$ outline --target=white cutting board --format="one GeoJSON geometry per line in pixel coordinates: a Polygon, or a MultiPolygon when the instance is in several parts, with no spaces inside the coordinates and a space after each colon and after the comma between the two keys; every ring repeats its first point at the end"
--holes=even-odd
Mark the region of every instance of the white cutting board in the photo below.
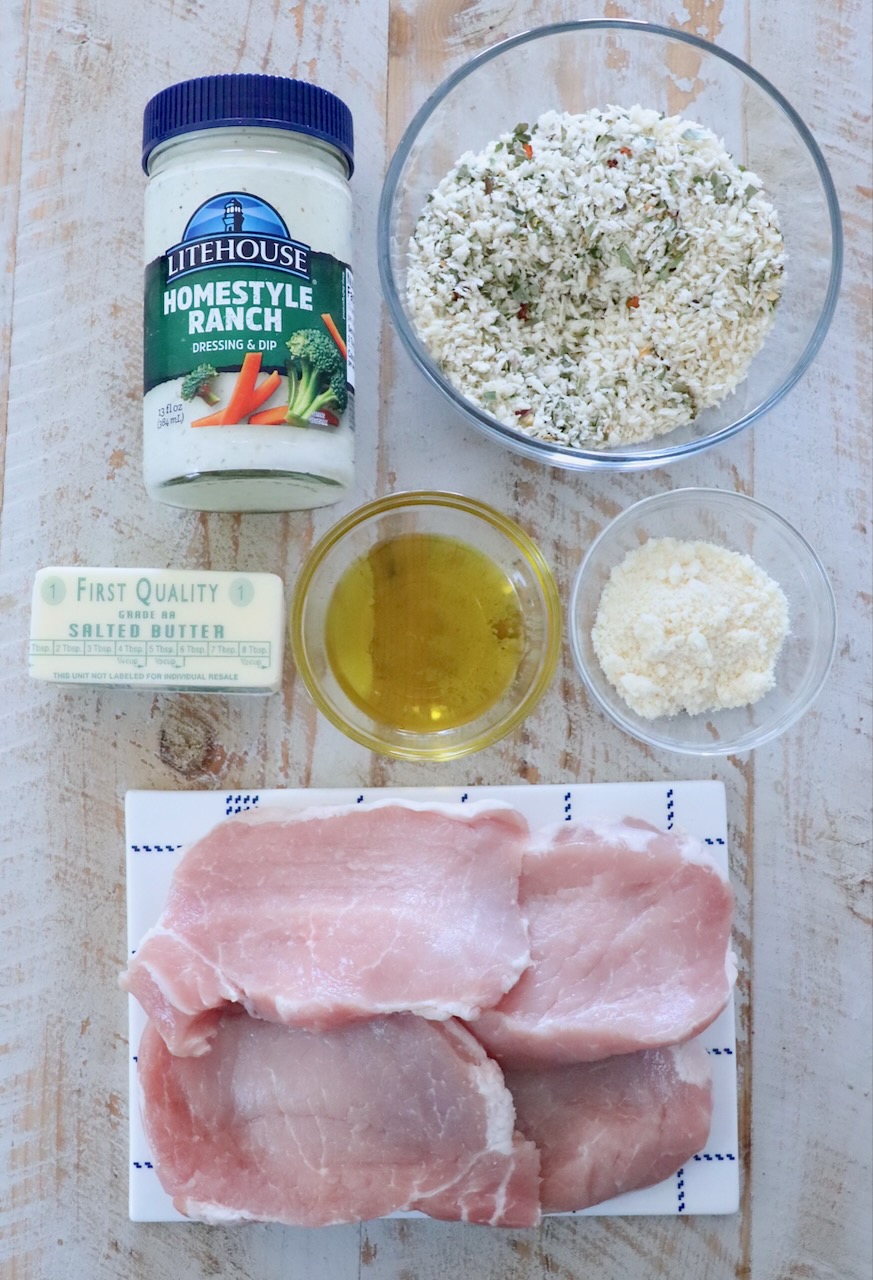
{"type": "MultiPolygon", "coordinates": [[[[641,818],[663,829],[681,829],[702,839],[720,867],[729,869],[724,788],[720,782],[703,782],[554,785],[530,786],[266,790],[258,792],[127,792],[126,802],[128,942],[131,956],[162,910],[174,868],[187,847],[227,816],[255,807],[303,808],[313,805],[343,805],[393,797],[452,803],[495,798],[510,803],[526,816],[532,830],[566,820],[641,818]]],[[[713,1120],[708,1145],[674,1176],[653,1187],[625,1194],[579,1213],[586,1215],[726,1214],[738,1211],[739,1191],[735,1025],[733,1001],[700,1038],[713,1065],[713,1120]]],[[[160,1185],[142,1126],[135,1058],[146,1018],[137,1002],[129,996],[130,1090],[130,1219],[143,1222],[185,1222],[160,1185]]]]}

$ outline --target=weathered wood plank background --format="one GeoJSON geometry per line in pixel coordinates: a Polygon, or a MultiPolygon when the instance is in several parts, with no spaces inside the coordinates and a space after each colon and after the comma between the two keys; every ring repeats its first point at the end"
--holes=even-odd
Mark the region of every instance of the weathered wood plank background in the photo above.
{"type": "Polygon", "coordinates": [[[11,1280],[192,1280],[215,1275],[263,1280],[508,1280],[675,1277],[684,1280],[863,1280],[870,1272],[871,1057],[870,662],[871,318],[870,3],[816,4],[811,0],[642,0],[634,7],[607,0],[139,0],[1,0],[0,8],[0,729],[3,757],[0,1273],[11,1280]],[[719,777],[727,784],[738,907],[742,1167],[742,1212],[726,1219],[549,1220],[538,1232],[502,1233],[425,1221],[313,1230],[137,1226],[127,1222],[126,1011],[115,977],[125,958],[122,801],[125,789],[430,782],[434,770],[372,758],[317,717],[289,663],[283,696],[257,702],[31,686],[25,674],[30,585],[37,566],[61,562],[235,566],[279,572],[291,584],[304,551],[346,508],[377,493],[421,484],[461,488],[518,516],[545,548],[565,594],[584,545],[613,513],[648,492],[689,482],[740,488],[781,509],[817,547],[833,579],[840,611],[840,652],[825,696],[793,732],[750,757],[708,764],[643,750],[588,707],[566,652],[561,676],[521,733],[475,758],[439,769],[440,781],[541,781],[719,777]],[[824,149],[840,194],[848,245],[842,297],[829,337],[813,368],[760,429],[670,472],[581,481],[499,453],[456,421],[412,369],[384,320],[375,265],[376,204],[387,160],[412,112],[450,69],[498,38],[546,21],[601,16],[648,18],[699,33],[748,59],[800,109],[824,149]],[[356,119],[357,290],[359,311],[358,490],[345,508],[275,517],[196,516],[150,505],[140,484],[141,109],[164,84],[209,71],[266,71],[312,77],[347,99],[356,119]]]}

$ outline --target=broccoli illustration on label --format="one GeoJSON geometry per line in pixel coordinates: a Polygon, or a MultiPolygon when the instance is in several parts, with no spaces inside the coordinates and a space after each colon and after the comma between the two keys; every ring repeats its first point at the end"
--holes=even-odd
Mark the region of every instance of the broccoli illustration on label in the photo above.
{"type": "Polygon", "coordinates": [[[182,399],[186,401],[191,401],[196,397],[201,398],[207,405],[212,406],[218,403],[220,397],[211,391],[211,383],[217,376],[217,371],[215,367],[204,362],[192,370],[182,381],[180,394],[182,399]]]}
{"type": "Polygon", "coordinates": [[[332,410],[339,414],[346,408],[348,397],[346,382],[345,361],[335,342],[327,336],[314,328],[295,332],[287,343],[289,354],[287,363],[289,396],[286,420],[291,425],[306,426],[314,414],[321,410],[332,410]]]}

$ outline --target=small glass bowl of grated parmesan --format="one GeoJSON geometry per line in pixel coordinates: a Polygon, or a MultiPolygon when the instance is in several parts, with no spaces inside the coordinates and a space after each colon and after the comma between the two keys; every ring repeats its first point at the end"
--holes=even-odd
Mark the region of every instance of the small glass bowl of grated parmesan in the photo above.
{"type": "Polygon", "coordinates": [[[801,118],[775,87],[737,57],[688,33],[630,20],[591,20],[540,27],[487,49],[454,72],[427,100],[410,123],[388,168],[378,216],[379,271],[391,318],[412,359],[464,420],[510,450],[552,466],[585,471],[652,469],[707,449],[757,421],[796,383],[820,347],[833,314],[841,273],[842,237],[835,189],[820,150],[801,118]]]}
{"type": "Polygon", "coordinates": [[[708,756],[744,753],[782,734],[811,706],[827,678],[836,646],[836,611],[833,593],[824,567],[808,543],[782,516],[748,496],[720,489],[688,488],[655,495],[635,504],[607,525],[591,545],[577,573],[569,607],[571,645],[576,665],[593,700],[625,731],[649,745],[686,754],[708,756]]]}

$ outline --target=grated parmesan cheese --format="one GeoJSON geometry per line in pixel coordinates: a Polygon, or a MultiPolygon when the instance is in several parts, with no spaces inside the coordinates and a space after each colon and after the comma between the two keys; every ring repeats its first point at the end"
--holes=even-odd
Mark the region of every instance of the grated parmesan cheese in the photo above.
{"type": "Polygon", "coordinates": [[[765,197],[759,177],[736,163],[713,132],[693,122],[640,107],[611,107],[578,115],[551,111],[490,143],[479,153],[466,152],[427,199],[408,248],[407,295],[416,331],[448,379],[463,395],[503,423],[541,440],[596,449],[651,439],[688,422],[735,390],[764,341],[782,290],[784,247],[775,210],[765,197]]]}
{"type": "Polygon", "coordinates": [[[693,714],[757,703],[775,684],[775,665],[788,630],[788,603],[782,590],[750,557],[712,543],[657,537],[628,553],[612,571],[603,591],[592,632],[593,647],[605,676],[632,710],[647,720],[684,712],[693,714]]]}

